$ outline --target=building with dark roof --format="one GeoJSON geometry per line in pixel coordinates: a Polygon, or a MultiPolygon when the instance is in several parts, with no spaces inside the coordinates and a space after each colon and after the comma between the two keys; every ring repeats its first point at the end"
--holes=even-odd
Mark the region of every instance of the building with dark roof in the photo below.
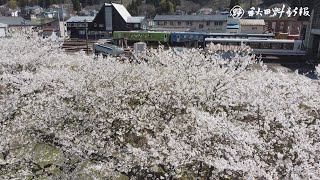
{"type": "Polygon", "coordinates": [[[0,15],[0,24],[5,24],[8,28],[13,29],[19,29],[27,27],[30,27],[45,30],[51,33],[54,32],[61,34],[60,29],[60,25],[59,20],[55,19],[43,19],[39,20],[35,19],[31,20],[27,20],[21,17],[1,17],[0,15]]]}
{"type": "Polygon", "coordinates": [[[226,32],[227,24],[227,15],[156,15],[154,19],[155,25],[154,30],[158,29],[175,30],[179,29],[182,31],[188,31],[207,32],[222,33],[226,32]]]}
{"type": "Polygon", "coordinates": [[[90,27],[88,28],[92,31],[108,31],[106,32],[121,31],[140,30],[141,28],[141,24],[144,19],[144,17],[134,17],[130,15],[130,14],[124,6],[120,4],[110,3],[112,4],[106,3],[105,3],[97,14],[90,27]]]}
{"type": "Polygon", "coordinates": [[[81,38],[85,38],[85,30],[86,26],[89,38],[102,38],[107,36],[114,31],[121,31],[140,30],[142,29],[141,24],[145,17],[134,17],[130,15],[126,8],[122,5],[113,3],[109,4],[110,3],[105,3],[101,8],[95,17],[91,16],[79,16],[71,17],[67,22],[67,27],[70,37],[74,38],[76,37],[81,38]],[[86,22],[83,21],[86,20],[86,22]],[[87,26],[86,25],[87,22],[87,26]]]}
{"type": "Polygon", "coordinates": [[[67,30],[69,37],[74,38],[85,38],[86,34],[86,27],[89,27],[92,23],[95,17],[93,16],[71,16],[66,22],[67,30]]]}
{"type": "Polygon", "coordinates": [[[0,23],[6,24],[10,27],[15,27],[32,26],[40,26],[41,24],[40,22],[36,22],[24,19],[25,18],[19,17],[7,17],[3,16],[2,18],[0,15],[0,23]]]}

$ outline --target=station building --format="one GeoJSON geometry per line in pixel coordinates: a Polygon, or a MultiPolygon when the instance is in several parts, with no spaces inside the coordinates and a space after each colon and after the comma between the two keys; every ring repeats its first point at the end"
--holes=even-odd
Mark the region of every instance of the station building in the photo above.
{"type": "Polygon", "coordinates": [[[120,4],[110,3],[105,3],[101,8],[95,17],[91,16],[79,16],[71,17],[67,22],[67,26],[70,38],[71,37],[85,38],[85,28],[88,28],[87,31],[89,37],[97,39],[98,38],[108,37],[114,31],[122,31],[141,30],[143,25],[141,25],[145,18],[143,17],[134,17],[130,15],[130,14],[124,6],[120,4]]]}

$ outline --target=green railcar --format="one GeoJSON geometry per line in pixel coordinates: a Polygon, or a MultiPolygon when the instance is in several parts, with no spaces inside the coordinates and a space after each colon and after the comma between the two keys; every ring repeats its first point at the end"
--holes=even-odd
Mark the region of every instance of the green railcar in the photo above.
{"type": "Polygon", "coordinates": [[[113,34],[113,39],[115,40],[122,39],[126,39],[129,41],[135,41],[152,42],[161,42],[166,43],[170,41],[170,32],[157,32],[139,31],[114,31],[113,34]]]}

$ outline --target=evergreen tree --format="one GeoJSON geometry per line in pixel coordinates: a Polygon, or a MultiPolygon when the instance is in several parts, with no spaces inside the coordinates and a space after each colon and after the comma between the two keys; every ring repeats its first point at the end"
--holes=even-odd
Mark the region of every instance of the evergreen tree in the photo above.
{"type": "Polygon", "coordinates": [[[7,3],[8,7],[12,9],[15,9],[17,6],[17,1],[15,0],[9,0],[7,3]]]}
{"type": "Polygon", "coordinates": [[[81,6],[79,0],[72,0],[73,6],[73,10],[79,12],[81,10],[81,6]]]}
{"type": "Polygon", "coordinates": [[[230,3],[229,8],[231,9],[236,5],[240,5],[240,0],[231,0],[230,3]]]}
{"type": "Polygon", "coordinates": [[[138,1],[133,0],[128,6],[127,8],[130,13],[130,14],[134,16],[139,15],[138,8],[139,4],[140,6],[142,2],[140,1],[142,0],[136,0],[138,1]]]}
{"type": "Polygon", "coordinates": [[[28,3],[27,0],[19,0],[19,4],[18,2],[19,7],[23,8],[28,5],[26,4],[28,3]]]}
{"type": "Polygon", "coordinates": [[[88,0],[80,0],[80,2],[83,8],[87,6],[88,4],[88,0]]]}
{"type": "Polygon", "coordinates": [[[160,5],[158,9],[158,13],[161,14],[173,14],[174,12],[174,6],[172,2],[168,0],[161,0],[160,5]]]}
{"type": "Polygon", "coordinates": [[[0,5],[3,5],[7,3],[7,0],[0,0],[0,5]]]}

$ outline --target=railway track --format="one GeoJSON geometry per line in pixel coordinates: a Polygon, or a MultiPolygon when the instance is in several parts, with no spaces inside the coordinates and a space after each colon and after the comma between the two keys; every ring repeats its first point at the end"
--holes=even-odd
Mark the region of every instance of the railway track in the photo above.
{"type": "MultiPolygon", "coordinates": [[[[62,50],[63,49],[67,52],[77,52],[82,50],[85,51],[87,50],[86,40],[78,39],[71,39],[69,40],[64,42],[62,46],[62,50]]],[[[96,41],[89,40],[88,43],[89,50],[91,53],[93,45],[96,41]]]]}

